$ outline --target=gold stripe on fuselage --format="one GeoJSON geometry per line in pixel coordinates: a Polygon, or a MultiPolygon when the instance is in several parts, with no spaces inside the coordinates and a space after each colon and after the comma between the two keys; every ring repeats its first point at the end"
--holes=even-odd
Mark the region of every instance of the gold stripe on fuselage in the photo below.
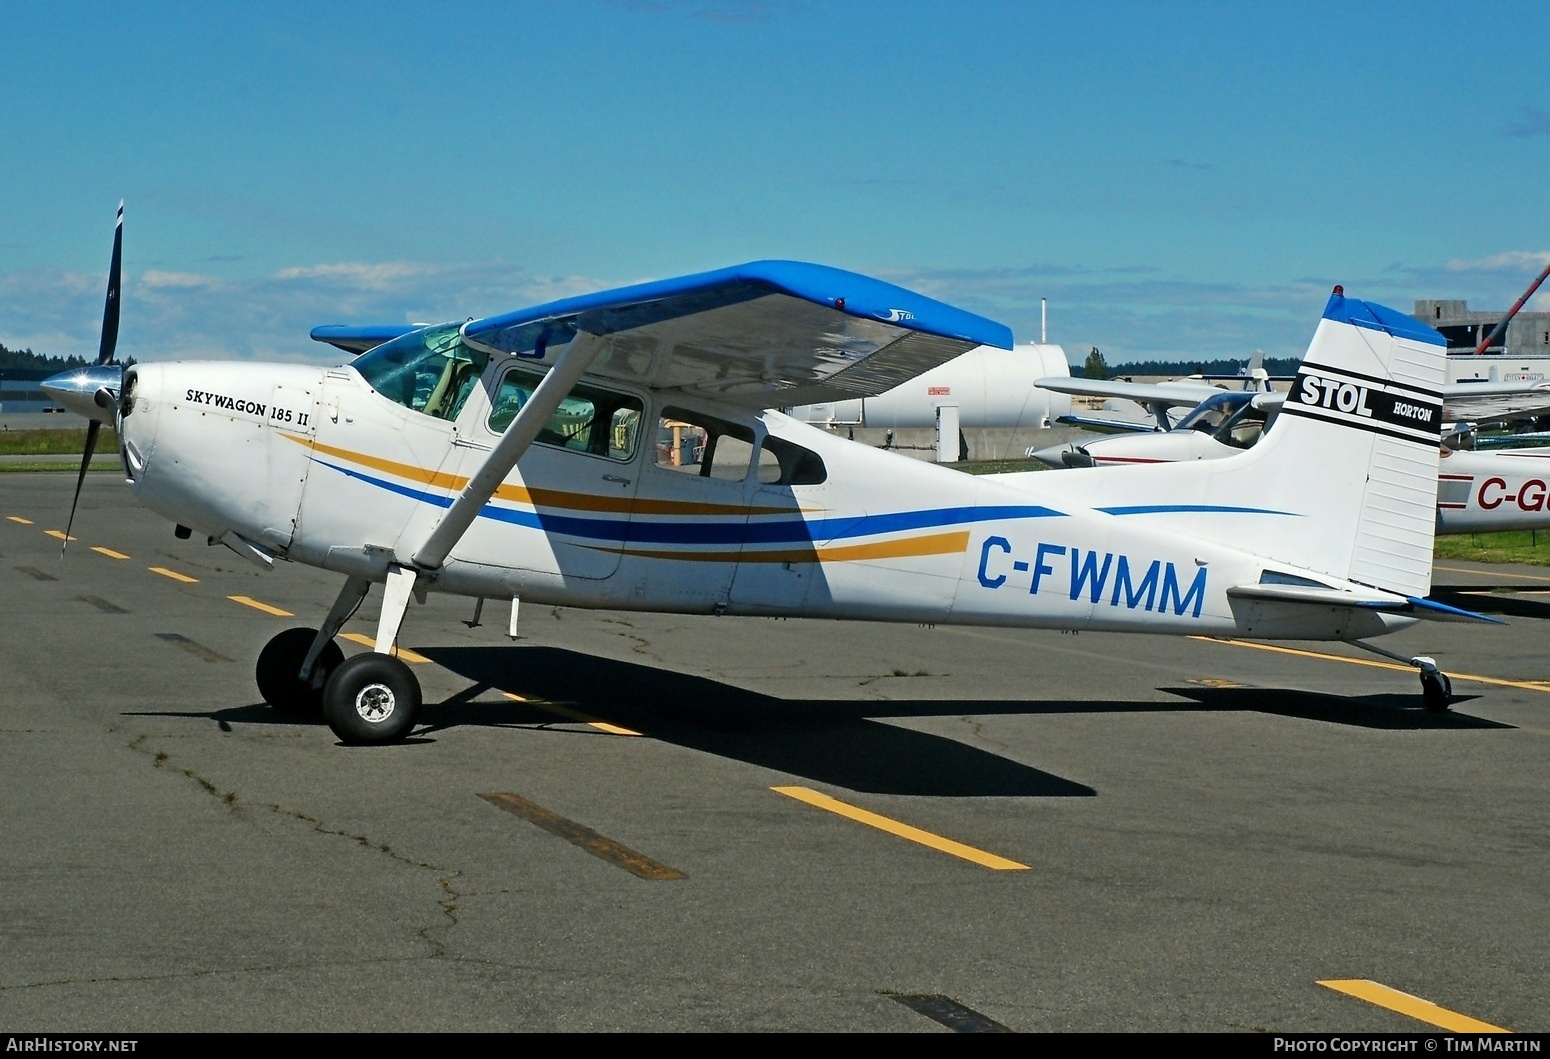
{"type": "MultiPolygon", "coordinates": [[[[799,506],[787,507],[707,503],[618,497],[502,484],[495,492],[494,498],[531,506],[567,510],[653,515],[718,516],[801,514],[799,506]]],[[[281,436],[312,449],[316,453],[341,459],[372,469],[452,493],[460,493],[470,479],[316,442],[308,437],[281,432],[281,436]]]]}

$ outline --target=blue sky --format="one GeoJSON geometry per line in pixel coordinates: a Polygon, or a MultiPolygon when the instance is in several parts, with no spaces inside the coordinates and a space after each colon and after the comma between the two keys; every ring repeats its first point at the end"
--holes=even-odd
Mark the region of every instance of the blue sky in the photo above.
{"type": "Polygon", "coordinates": [[[114,209],[126,200],[123,357],[338,360],[306,333],[320,323],[393,323],[493,315],[557,297],[766,258],[809,260],[879,276],[1004,321],[1021,341],[1039,340],[1042,298],[1048,300],[1048,337],[1079,363],[1093,345],[1110,361],[1301,356],[1331,286],[1410,312],[1415,298],[1466,297],[1473,308],[1506,309],[1550,260],[1544,177],[1550,173],[1550,66],[1543,61],[1550,11],[1541,3],[854,3],[799,0],[573,0],[563,3],[84,3],[0,2],[0,344],[55,355],[95,356],[114,209]]]}

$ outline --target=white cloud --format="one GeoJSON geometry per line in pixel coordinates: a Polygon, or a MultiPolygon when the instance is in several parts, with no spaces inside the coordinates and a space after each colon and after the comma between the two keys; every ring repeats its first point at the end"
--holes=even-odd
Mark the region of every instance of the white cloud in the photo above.
{"type": "MultiPolygon", "coordinates": [[[[236,278],[167,270],[126,275],[119,355],[144,360],[189,359],[245,359],[336,364],[342,354],[308,336],[321,323],[404,324],[489,316],[635,281],[578,276],[541,276],[505,262],[428,263],[393,261],[320,263],[287,267],[265,276],[236,278]]],[[[1294,278],[1276,286],[1194,282],[1153,267],[1097,268],[1036,262],[1022,267],[973,270],[893,269],[879,277],[1008,324],[1020,342],[1040,338],[1041,299],[1047,299],[1048,337],[1078,361],[1095,345],[1111,364],[1137,360],[1203,361],[1246,358],[1255,348],[1274,358],[1301,356],[1329,293],[1327,281],[1294,278]]],[[[104,293],[103,274],[35,270],[0,274],[0,343],[49,355],[96,356],[104,293]]],[[[1550,259],[1550,252],[1510,251],[1470,261],[1390,266],[1375,276],[1344,278],[1347,292],[1408,312],[1418,298],[1461,298],[1482,309],[1506,309],[1550,259]]],[[[1550,305],[1549,289],[1529,304],[1536,309],[1550,305]]]]}
{"type": "MultiPolygon", "coordinates": [[[[398,261],[382,263],[333,263],[288,267],[266,277],[236,278],[160,270],[124,276],[119,356],[147,360],[190,359],[256,359],[310,362],[338,362],[339,351],[308,338],[312,327],[330,323],[389,324],[436,321],[493,315],[618,284],[582,277],[541,277],[506,263],[476,262],[445,265],[398,261]]],[[[96,356],[105,286],[105,275],[35,270],[0,274],[0,344],[50,356],[96,356]]]]}
{"type": "Polygon", "coordinates": [[[1448,263],[1447,267],[1450,271],[1465,272],[1495,272],[1508,271],[1520,273],[1527,277],[1531,277],[1550,263],[1550,251],[1510,251],[1484,258],[1473,260],[1455,260],[1448,263]]]}

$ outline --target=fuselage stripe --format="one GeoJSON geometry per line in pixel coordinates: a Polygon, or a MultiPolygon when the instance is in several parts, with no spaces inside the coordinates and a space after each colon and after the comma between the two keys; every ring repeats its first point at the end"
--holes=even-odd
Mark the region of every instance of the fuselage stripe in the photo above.
{"type": "MultiPolygon", "coordinates": [[[[1038,505],[967,506],[824,518],[805,519],[797,512],[778,509],[778,517],[739,517],[723,521],[690,520],[670,521],[657,518],[591,518],[562,514],[544,507],[524,509],[486,504],[479,517],[585,540],[604,542],[624,548],[632,544],[654,544],[732,546],[795,544],[816,550],[832,546],[830,542],[991,521],[1059,517],[1063,513],[1038,505]]],[[[381,489],[441,508],[450,507],[453,497],[378,478],[355,469],[315,457],[314,462],[381,489]]]]}

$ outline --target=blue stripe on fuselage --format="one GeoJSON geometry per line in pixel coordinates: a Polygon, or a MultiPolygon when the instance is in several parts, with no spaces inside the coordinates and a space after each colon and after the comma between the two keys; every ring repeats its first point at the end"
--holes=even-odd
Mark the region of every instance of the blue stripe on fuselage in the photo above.
{"type": "MultiPolygon", "coordinates": [[[[519,509],[485,504],[479,517],[579,538],[608,543],[739,544],[810,544],[998,520],[1064,517],[1064,513],[1038,505],[963,506],[872,515],[845,516],[807,520],[794,512],[789,516],[754,516],[752,520],[709,522],[701,515],[682,516],[695,521],[669,521],[656,516],[650,520],[569,516],[546,509],[519,509]]],[[[386,480],[314,456],[314,462],[390,492],[446,509],[453,503],[450,496],[386,480]]]]}
{"type": "Polygon", "coordinates": [[[1097,509],[1107,514],[1118,516],[1161,513],[1257,514],[1264,514],[1294,517],[1304,517],[1300,513],[1256,508],[1219,505],[1198,505],[1180,504],[1178,505],[1145,505],[1106,507],[1097,509]]]}

